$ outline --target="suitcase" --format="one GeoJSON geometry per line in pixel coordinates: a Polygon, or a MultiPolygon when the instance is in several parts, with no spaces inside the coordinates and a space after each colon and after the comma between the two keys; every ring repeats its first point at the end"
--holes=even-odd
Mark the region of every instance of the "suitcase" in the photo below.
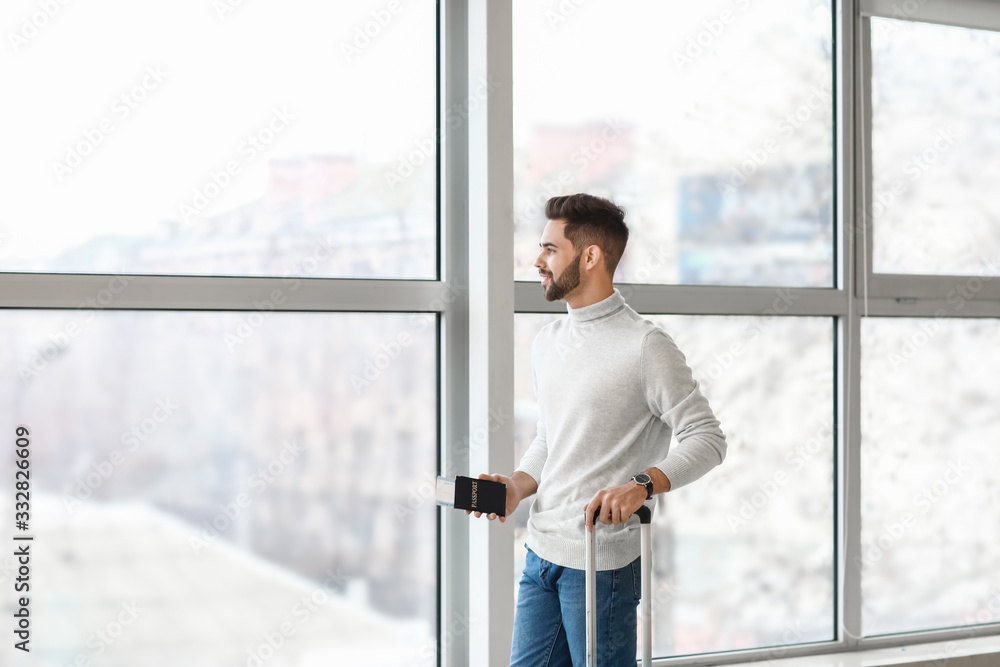
{"type": "MultiPolygon", "coordinates": [[[[641,562],[641,620],[642,642],[642,667],[651,667],[652,663],[651,621],[651,569],[652,564],[651,529],[651,509],[643,504],[634,514],[640,518],[641,562]]],[[[585,535],[586,583],[585,587],[586,605],[586,667],[596,667],[596,615],[594,611],[596,604],[596,550],[595,543],[600,507],[594,513],[594,531],[586,531],[586,519],[584,529],[585,535]]]]}

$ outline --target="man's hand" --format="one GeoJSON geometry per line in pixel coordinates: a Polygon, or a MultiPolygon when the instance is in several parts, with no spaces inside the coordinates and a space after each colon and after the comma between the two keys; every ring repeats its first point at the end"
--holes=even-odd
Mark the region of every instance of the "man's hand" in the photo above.
{"type": "Polygon", "coordinates": [[[586,526],[588,531],[593,530],[593,516],[598,507],[602,508],[598,519],[604,524],[625,524],[646,500],[647,491],[645,486],[630,481],[622,485],[606,488],[599,491],[585,508],[586,516],[586,526]]]}
{"type": "MultiPolygon", "coordinates": [[[[506,484],[506,516],[499,516],[495,513],[489,513],[486,517],[490,520],[499,518],[501,522],[514,513],[521,501],[537,491],[537,484],[531,476],[523,472],[517,471],[510,477],[498,474],[479,474],[478,479],[496,481],[506,484]]],[[[476,518],[480,518],[483,513],[475,511],[476,518]]],[[[466,515],[471,514],[472,510],[465,510],[466,515]]]]}

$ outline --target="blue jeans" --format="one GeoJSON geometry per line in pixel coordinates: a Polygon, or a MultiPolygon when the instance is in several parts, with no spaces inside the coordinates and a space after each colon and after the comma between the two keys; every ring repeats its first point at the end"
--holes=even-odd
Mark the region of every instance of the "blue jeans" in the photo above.
{"type": "MultiPolygon", "coordinates": [[[[583,667],[586,657],[586,642],[585,571],[559,566],[541,558],[528,547],[525,567],[520,581],[511,650],[511,667],[583,667]]],[[[635,666],[637,637],[636,609],[641,593],[640,557],[618,570],[597,571],[596,583],[597,662],[600,667],[635,666]]]]}

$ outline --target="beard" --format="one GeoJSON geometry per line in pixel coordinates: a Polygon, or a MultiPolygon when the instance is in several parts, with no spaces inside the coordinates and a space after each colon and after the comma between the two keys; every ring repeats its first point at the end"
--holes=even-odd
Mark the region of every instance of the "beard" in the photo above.
{"type": "Polygon", "coordinates": [[[582,255],[582,251],[576,255],[576,256],[557,279],[552,275],[549,285],[543,288],[544,292],[544,296],[547,301],[554,301],[562,299],[580,284],[580,275],[579,261],[582,255]]]}

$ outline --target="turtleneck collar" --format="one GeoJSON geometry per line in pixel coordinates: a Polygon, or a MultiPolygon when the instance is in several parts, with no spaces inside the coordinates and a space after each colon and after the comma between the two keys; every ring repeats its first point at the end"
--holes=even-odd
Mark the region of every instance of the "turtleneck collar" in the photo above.
{"type": "Polygon", "coordinates": [[[598,319],[609,315],[617,311],[626,305],[624,298],[617,288],[613,288],[613,294],[600,301],[580,308],[572,308],[567,302],[567,313],[573,322],[586,322],[598,319]]]}

